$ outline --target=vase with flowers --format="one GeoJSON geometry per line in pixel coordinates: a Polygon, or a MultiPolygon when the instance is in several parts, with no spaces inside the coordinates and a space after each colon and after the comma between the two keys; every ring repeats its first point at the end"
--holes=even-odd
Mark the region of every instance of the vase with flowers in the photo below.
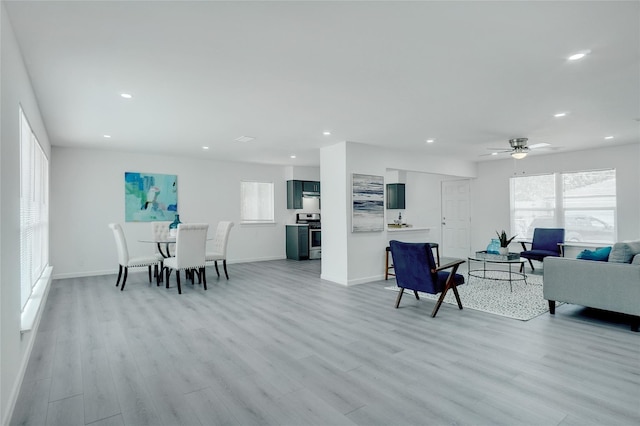
{"type": "Polygon", "coordinates": [[[498,239],[500,244],[499,253],[500,254],[502,255],[506,255],[510,252],[508,252],[508,247],[509,245],[516,236],[514,235],[513,237],[509,238],[506,233],[503,229],[500,233],[497,230],[496,233],[499,237],[498,239]]]}

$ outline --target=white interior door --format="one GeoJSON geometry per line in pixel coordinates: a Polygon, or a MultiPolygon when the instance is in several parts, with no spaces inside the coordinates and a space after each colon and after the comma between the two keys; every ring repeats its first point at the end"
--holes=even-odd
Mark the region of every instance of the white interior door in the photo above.
{"type": "Polygon", "coordinates": [[[442,241],[441,254],[446,257],[467,258],[470,251],[470,180],[454,180],[452,181],[443,181],[441,185],[442,225],[442,241]]]}

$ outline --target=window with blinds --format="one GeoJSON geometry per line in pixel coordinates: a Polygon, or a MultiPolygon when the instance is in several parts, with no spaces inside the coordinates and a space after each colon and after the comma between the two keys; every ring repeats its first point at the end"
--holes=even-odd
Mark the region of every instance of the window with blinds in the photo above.
{"type": "Polygon", "coordinates": [[[609,243],[617,240],[616,209],[617,204],[616,187],[616,171],[612,169],[559,173],[511,178],[511,232],[521,238],[532,238],[534,228],[544,228],[561,227],[565,229],[565,241],[574,242],[609,243]]]}
{"type": "Polygon", "coordinates": [[[269,182],[241,181],[241,222],[246,223],[274,223],[274,184],[269,182]]]}
{"type": "Polygon", "coordinates": [[[23,310],[32,293],[33,288],[48,264],[48,253],[49,237],[48,223],[49,167],[48,160],[31,128],[23,111],[20,107],[20,247],[21,269],[21,305],[23,310]]]}

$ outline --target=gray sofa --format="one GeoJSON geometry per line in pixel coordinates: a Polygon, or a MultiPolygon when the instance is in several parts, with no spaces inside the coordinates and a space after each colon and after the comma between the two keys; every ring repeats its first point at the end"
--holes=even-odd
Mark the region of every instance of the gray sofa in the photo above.
{"type": "Polygon", "coordinates": [[[546,257],[544,263],[543,296],[549,303],[550,313],[555,314],[555,301],[576,304],[599,309],[627,314],[632,316],[631,330],[638,331],[640,323],[640,240],[636,241],[622,242],[614,244],[607,262],[556,257],[546,257]]]}

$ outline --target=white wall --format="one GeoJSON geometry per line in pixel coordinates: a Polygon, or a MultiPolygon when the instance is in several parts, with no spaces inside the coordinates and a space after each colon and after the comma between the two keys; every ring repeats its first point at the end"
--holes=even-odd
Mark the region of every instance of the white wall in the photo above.
{"type": "Polygon", "coordinates": [[[106,224],[113,222],[122,223],[132,256],[152,253],[153,249],[150,244],[137,241],[150,238],[150,223],[124,223],[124,173],[128,171],[170,174],[178,175],[178,208],[181,222],[208,222],[211,236],[219,220],[232,220],[235,224],[229,239],[228,263],[278,259],[285,258],[285,235],[284,226],[288,219],[286,207],[286,183],[283,167],[240,163],[224,162],[144,154],[53,147],[51,192],[51,259],[55,269],[55,278],[112,273],[117,272],[117,257],[113,236],[106,224]],[[240,180],[255,180],[275,183],[275,225],[240,225],[240,180]]]}
{"type": "Polygon", "coordinates": [[[478,179],[472,180],[471,195],[472,193],[471,214],[472,221],[471,252],[485,249],[491,238],[495,237],[495,230],[509,229],[510,219],[509,178],[515,175],[519,176],[558,172],[614,168],[617,172],[617,202],[618,240],[640,239],[640,144],[617,146],[613,144],[606,148],[545,155],[529,156],[522,160],[510,159],[482,162],[478,166],[478,179]]]}
{"type": "Polygon", "coordinates": [[[21,314],[19,215],[20,204],[19,195],[19,105],[21,105],[46,155],[50,156],[50,144],[20,51],[3,3],[0,7],[0,119],[1,123],[0,138],[0,170],[1,174],[0,195],[0,284],[0,422],[6,424],[13,408],[21,380],[35,335],[35,330],[20,336],[21,314]]]}
{"type": "MultiPolygon", "coordinates": [[[[447,158],[388,150],[351,142],[345,142],[321,149],[322,202],[323,210],[323,252],[322,277],[344,285],[358,284],[377,280],[383,277],[384,251],[389,239],[388,231],[351,233],[351,175],[355,173],[385,176],[388,169],[403,170],[422,173],[438,174],[465,177],[475,177],[476,172],[474,163],[451,158],[447,158]],[[340,250],[341,256],[333,256],[330,250],[340,250]],[[346,257],[343,251],[346,242],[346,257]]],[[[385,223],[393,219],[385,217],[385,223]]],[[[416,219],[421,215],[416,210],[416,219]]],[[[439,188],[437,195],[439,199],[439,188]]]]}
{"type": "MultiPolygon", "coordinates": [[[[320,167],[296,166],[285,166],[285,179],[287,180],[320,181],[320,167]]],[[[321,200],[317,198],[303,198],[303,204],[302,209],[293,209],[286,211],[288,212],[287,223],[295,223],[297,213],[320,213],[321,209],[321,200]]]]}

